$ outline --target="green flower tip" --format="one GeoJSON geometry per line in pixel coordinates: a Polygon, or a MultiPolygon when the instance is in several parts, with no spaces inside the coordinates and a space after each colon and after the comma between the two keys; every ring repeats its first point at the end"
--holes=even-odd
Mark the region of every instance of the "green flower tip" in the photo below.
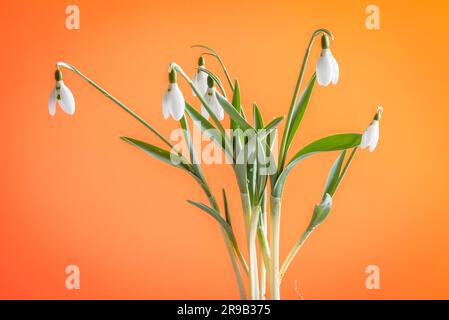
{"type": "Polygon", "coordinates": [[[323,34],[321,40],[321,45],[322,49],[328,49],[330,45],[329,38],[326,34],[323,34]]]}
{"type": "Polygon", "coordinates": [[[211,88],[214,86],[214,80],[209,76],[208,75],[207,81],[208,87],[211,88]]]}
{"type": "Polygon", "coordinates": [[[200,56],[198,60],[198,66],[200,66],[200,67],[205,65],[205,60],[203,56],[200,56]]]}
{"type": "Polygon", "coordinates": [[[61,73],[60,69],[57,69],[55,72],[55,77],[56,81],[58,81],[62,80],[62,71],[61,73]]]}
{"type": "Polygon", "coordinates": [[[377,109],[376,113],[373,119],[373,120],[380,121],[382,115],[383,109],[382,105],[381,107],[380,105],[377,109]]]}
{"type": "Polygon", "coordinates": [[[169,81],[172,85],[173,84],[177,82],[177,75],[175,69],[174,71],[174,67],[169,73],[169,81]]]}

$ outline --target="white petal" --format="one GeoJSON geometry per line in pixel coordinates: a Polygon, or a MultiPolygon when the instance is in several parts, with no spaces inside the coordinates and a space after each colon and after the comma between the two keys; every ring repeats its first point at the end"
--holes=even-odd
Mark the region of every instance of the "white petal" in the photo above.
{"type": "Polygon", "coordinates": [[[369,146],[370,144],[371,138],[371,134],[372,130],[371,129],[371,124],[363,133],[360,147],[363,149],[369,146]]]}
{"type": "Polygon", "coordinates": [[[61,87],[60,92],[60,100],[58,100],[59,104],[63,110],[65,112],[70,115],[73,115],[75,112],[75,101],[72,93],[68,87],[62,82],[64,81],[60,81],[58,82],[61,87]]]}
{"type": "MultiPolygon", "coordinates": [[[[199,71],[199,72],[196,73],[193,80],[193,83],[196,88],[200,93],[202,95],[204,95],[208,89],[207,80],[208,75],[204,72],[199,71]]],[[[196,96],[195,92],[193,90],[193,95],[196,96]]]]}
{"type": "Polygon", "coordinates": [[[170,112],[168,102],[169,91],[167,90],[166,90],[163,96],[162,103],[162,111],[164,119],[168,119],[169,115],[170,117],[170,112]]]}
{"type": "Polygon", "coordinates": [[[56,89],[53,89],[50,96],[48,104],[49,112],[50,115],[53,116],[55,115],[56,109],[56,89]]]}
{"type": "MultiPolygon", "coordinates": [[[[205,94],[204,93],[204,98],[209,107],[215,116],[218,120],[223,120],[224,116],[224,111],[217,99],[216,94],[216,88],[214,87],[212,88],[208,88],[205,94]]],[[[203,107],[205,110],[204,106],[203,107]]]]}
{"type": "Polygon", "coordinates": [[[371,152],[373,152],[377,146],[379,138],[379,126],[378,121],[374,120],[372,126],[372,135],[370,143],[369,150],[371,152]]]}
{"type": "Polygon", "coordinates": [[[222,121],[224,118],[224,111],[222,107],[220,106],[222,105],[219,105],[217,110],[216,111],[216,117],[217,115],[218,120],[222,121]]]}
{"type": "MultiPolygon", "coordinates": [[[[198,89],[198,72],[196,72],[192,80],[194,86],[198,89]]],[[[196,96],[196,94],[194,90],[192,88],[192,92],[193,96],[196,96]]]]}
{"type": "Polygon", "coordinates": [[[203,94],[207,91],[208,87],[207,81],[208,75],[204,72],[199,72],[198,77],[198,88],[199,92],[203,94]]]}
{"type": "Polygon", "coordinates": [[[184,113],[185,105],[185,101],[183,95],[181,91],[176,83],[175,83],[173,84],[172,85],[172,90],[170,91],[168,100],[169,104],[169,109],[171,114],[176,121],[178,121],[183,117],[184,113]]]}
{"type": "Polygon", "coordinates": [[[333,73],[333,66],[331,56],[329,49],[323,49],[317,63],[316,68],[316,76],[318,84],[322,86],[327,86],[331,82],[333,73]]]}
{"type": "Polygon", "coordinates": [[[213,111],[218,120],[220,120],[220,121],[224,119],[224,111],[217,98],[214,91],[214,93],[213,96],[211,100],[211,104],[210,104],[213,111]]]}
{"type": "Polygon", "coordinates": [[[332,76],[332,84],[334,84],[334,85],[338,83],[339,75],[339,66],[335,58],[332,56],[333,73],[332,76]]]}
{"type": "Polygon", "coordinates": [[[370,125],[364,132],[362,136],[361,147],[363,149],[369,146],[371,141],[372,136],[372,132],[371,127],[370,125]]]}
{"type": "Polygon", "coordinates": [[[202,106],[201,109],[201,114],[204,118],[209,119],[209,114],[204,106],[202,106]]]}

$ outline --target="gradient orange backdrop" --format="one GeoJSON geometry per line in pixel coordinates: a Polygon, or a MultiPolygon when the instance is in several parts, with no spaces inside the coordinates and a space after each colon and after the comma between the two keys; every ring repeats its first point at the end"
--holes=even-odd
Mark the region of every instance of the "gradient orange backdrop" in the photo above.
{"type": "MultiPolygon", "coordinates": [[[[81,30],[70,31],[65,28],[65,9],[72,1],[3,1],[0,7],[1,34],[0,181],[0,298],[238,298],[238,290],[216,221],[186,203],[186,199],[206,201],[200,189],[188,175],[153,159],[118,139],[123,134],[158,144],[158,140],[80,78],[66,70],[63,77],[76,96],[77,112],[73,118],[58,110],[55,118],[49,117],[47,106],[56,60],[72,63],[168,135],[176,122],[162,120],[161,98],[166,85],[167,64],[174,60],[192,74],[200,51],[188,48],[194,43],[206,43],[219,51],[233,76],[239,77],[245,107],[256,101],[267,119],[286,113],[307,42],[314,28],[328,27],[336,36],[331,48],[340,65],[340,84],[324,88],[317,86],[293,149],[327,134],[364,130],[379,103],[384,106],[380,143],[375,153],[359,152],[334,200],[334,207],[328,219],[310,238],[290,268],[282,287],[283,298],[297,299],[294,280],[306,299],[449,298],[449,214],[446,202],[448,181],[448,84],[447,1],[224,1],[75,1],[81,11],[81,30]],[[81,269],[81,291],[70,291],[65,288],[65,266],[76,263],[81,269]],[[381,8],[381,31],[365,29],[365,6],[374,3],[381,8]],[[374,263],[381,269],[381,289],[372,291],[365,289],[365,268],[374,263]]],[[[281,258],[285,256],[308,222],[314,205],[319,199],[329,168],[336,154],[327,154],[308,159],[297,167],[287,182],[283,208],[281,258]]],[[[240,218],[239,197],[231,168],[223,166],[206,167],[206,174],[218,195],[223,185],[228,189],[234,221],[240,218]]],[[[310,77],[319,52],[318,44],[312,52],[306,78],[310,77]]],[[[208,66],[220,74],[217,64],[208,58],[208,66]]],[[[197,103],[182,83],[187,100],[197,103]]]]}

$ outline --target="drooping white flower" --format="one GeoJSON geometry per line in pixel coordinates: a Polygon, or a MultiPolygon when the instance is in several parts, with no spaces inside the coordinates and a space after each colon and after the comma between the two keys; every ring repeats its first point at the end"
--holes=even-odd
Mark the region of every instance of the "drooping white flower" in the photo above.
{"type": "MultiPolygon", "coordinates": [[[[207,80],[208,76],[207,73],[201,70],[205,68],[205,64],[204,59],[203,57],[200,57],[198,63],[198,69],[194,76],[192,81],[194,85],[201,95],[204,95],[206,92],[208,87],[207,80]]],[[[196,95],[195,91],[191,90],[193,91],[193,95],[196,96],[196,95]]]]}
{"type": "Polygon", "coordinates": [[[55,88],[51,92],[48,104],[49,112],[50,116],[54,116],[56,112],[56,101],[63,111],[72,116],[75,112],[75,102],[74,97],[70,89],[66,86],[62,80],[62,74],[60,70],[57,70],[55,74],[56,82],[55,88]]]}
{"type": "Polygon", "coordinates": [[[370,152],[374,151],[378,143],[379,137],[379,123],[383,109],[382,107],[379,107],[373,120],[366,130],[363,133],[361,143],[360,145],[362,149],[364,149],[368,147],[370,152]]]}
{"type": "Polygon", "coordinates": [[[163,95],[162,104],[163,117],[167,120],[170,115],[177,121],[178,121],[183,117],[185,108],[185,101],[182,93],[176,81],[176,74],[174,70],[172,70],[169,75],[170,82],[167,89],[163,95]]]}
{"type": "MultiPolygon", "coordinates": [[[[204,99],[218,120],[223,120],[224,118],[224,111],[219,102],[216,96],[216,89],[214,85],[212,88],[209,87],[206,92],[204,96],[204,99]]],[[[202,115],[207,119],[209,118],[209,114],[204,105],[202,105],[201,112],[202,115]]]]}
{"type": "Polygon", "coordinates": [[[323,86],[327,86],[332,82],[333,84],[337,84],[339,77],[339,68],[338,64],[336,60],[333,56],[329,48],[329,40],[327,36],[323,34],[322,41],[322,50],[316,66],[316,78],[319,85],[323,86]]]}

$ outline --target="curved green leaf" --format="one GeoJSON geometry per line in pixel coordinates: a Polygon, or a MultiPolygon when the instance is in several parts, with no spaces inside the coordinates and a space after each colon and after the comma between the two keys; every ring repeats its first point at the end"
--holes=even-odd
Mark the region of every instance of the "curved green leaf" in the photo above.
{"type": "Polygon", "coordinates": [[[264,127],[263,120],[261,113],[256,103],[254,103],[253,106],[253,115],[254,127],[256,130],[261,129],[264,127]]]}
{"type": "Polygon", "coordinates": [[[237,255],[245,271],[248,272],[248,266],[238,246],[238,244],[232,229],[230,225],[226,222],[216,210],[202,203],[190,200],[186,200],[191,204],[196,207],[202,210],[208,214],[216,220],[224,230],[232,244],[237,255]]]}
{"type": "Polygon", "coordinates": [[[326,193],[329,193],[330,196],[333,196],[337,186],[342,166],[346,153],[346,149],[344,149],[337,158],[332,166],[330,171],[328,175],[322,199],[324,200],[326,193]]]}
{"type": "Polygon", "coordinates": [[[232,228],[231,218],[229,210],[229,206],[226,193],[224,188],[222,189],[223,197],[224,206],[226,221],[230,226],[232,228]]]}
{"type": "Polygon", "coordinates": [[[276,129],[277,129],[278,125],[283,121],[284,117],[285,116],[281,116],[274,119],[264,127],[262,132],[260,133],[259,134],[259,138],[263,139],[264,138],[269,135],[276,129]]]}
{"type": "Polygon", "coordinates": [[[236,240],[234,235],[230,226],[221,216],[216,210],[202,203],[190,200],[186,200],[189,201],[187,202],[199,208],[208,214],[216,220],[228,235],[229,238],[233,244],[236,240]]]}
{"type": "Polygon", "coordinates": [[[288,150],[294,137],[301,122],[309,102],[314,85],[316,77],[315,73],[314,73],[300,97],[296,106],[293,112],[291,126],[290,124],[287,140],[286,146],[285,150],[288,150]]]}
{"type": "Polygon", "coordinates": [[[189,115],[192,119],[195,125],[199,126],[199,127],[208,137],[219,145],[227,152],[226,147],[226,139],[217,128],[216,128],[193,107],[187,103],[185,103],[186,110],[189,115]]]}
{"type": "Polygon", "coordinates": [[[245,130],[252,129],[251,125],[246,121],[240,113],[236,110],[234,106],[227,101],[222,95],[217,92],[216,91],[216,96],[220,104],[224,110],[230,117],[230,118],[236,122],[242,130],[245,130]]]}
{"type": "Polygon", "coordinates": [[[284,169],[275,180],[274,186],[272,190],[272,195],[276,197],[280,197],[282,193],[285,182],[289,172],[302,160],[307,157],[313,154],[320,152],[324,152],[342,150],[354,147],[359,145],[361,141],[361,134],[351,133],[353,134],[338,134],[326,137],[318,140],[306,146],[297,153],[286,166],[284,169]]]}
{"type": "Polygon", "coordinates": [[[137,147],[153,157],[159,160],[176,167],[182,168],[190,172],[191,171],[189,165],[183,162],[184,159],[176,154],[147,143],[139,140],[127,137],[119,137],[124,141],[132,145],[137,147]]]}

